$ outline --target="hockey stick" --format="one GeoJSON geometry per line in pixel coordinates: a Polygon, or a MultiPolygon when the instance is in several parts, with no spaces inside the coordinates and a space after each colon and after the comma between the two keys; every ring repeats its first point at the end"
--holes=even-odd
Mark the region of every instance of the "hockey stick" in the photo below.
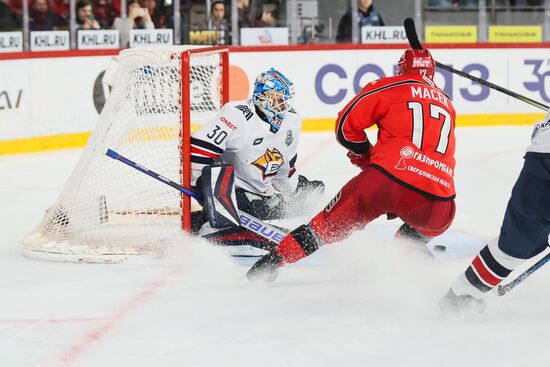
{"type": "MultiPolygon", "coordinates": [[[[272,242],[277,244],[285,237],[287,233],[256,218],[244,212],[239,212],[240,221],[239,225],[272,242]]],[[[108,149],[106,155],[150,176],[168,185],[197,200],[202,206],[204,202],[203,196],[191,190],[187,189],[175,182],[149,169],[138,164],[110,149],[108,149]]]]}
{"type": "Polygon", "coordinates": [[[505,285],[499,285],[497,291],[498,295],[501,296],[505,295],[507,293],[521,283],[527,278],[544,265],[550,261],[550,253],[543,257],[528,269],[512,281],[505,285]]]}
{"type": "MultiPolygon", "coordinates": [[[[550,107],[544,104],[532,99],[482,79],[471,75],[462,71],[457,70],[449,66],[436,61],[436,66],[440,68],[471,80],[479,84],[490,88],[515,98],[521,101],[543,110],[547,111],[550,107]]],[[[415,27],[414,20],[411,18],[405,18],[404,25],[406,35],[410,44],[413,49],[423,49],[418,37],[415,27]]]]}

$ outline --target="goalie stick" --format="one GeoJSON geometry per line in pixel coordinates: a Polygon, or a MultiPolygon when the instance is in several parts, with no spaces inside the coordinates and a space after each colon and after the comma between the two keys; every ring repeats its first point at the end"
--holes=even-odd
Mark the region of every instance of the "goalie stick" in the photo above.
{"type": "MultiPolygon", "coordinates": [[[[238,213],[238,223],[229,215],[225,217],[229,221],[249,230],[266,239],[276,244],[277,244],[285,237],[287,233],[280,229],[270,225],[242,211],[238,213]]],[[[191,190],[187,189],[175,182],[149,169],[138,164],[110,149],[109,148],[105,154],[109,157],[119,161],[168,185],[197,200],[201,205],[205,205],[205,200],[203,196],[191,190]]],[[[207,212],[215,207],[207,201],[207,212]]],[[[209,216],[213,213],[208,212],[209,216]]],[[[224,214],[218,212],[218,214],[224,214]]]]}
{"type": "Polygon", "coordinates": [[[550,253],[543,257],[528,269],[521,274],[511,282],[505,285],[499,285],[496,293],[500,296],[507,294],[511,290],[521,283],[527,278],[544,265],[550,261],[550,253]]]}
{"type": "MultiPolygon", "coordinates": [[[[547,111],[550,107],[544,104],[532,99],[482,79],[471,75],[462,71],[457,70],[449,66],[436,61],[436,66],[440,68],[471,80],[479,84],[490,88],[515,98],[521,101],[543,110],[547,111]]],[[[407,38],[410,44],[413,49],[423,49],[423,48],[418,38],[413,18],[406,18],[404,22],[404,26],[407,38]]]]}

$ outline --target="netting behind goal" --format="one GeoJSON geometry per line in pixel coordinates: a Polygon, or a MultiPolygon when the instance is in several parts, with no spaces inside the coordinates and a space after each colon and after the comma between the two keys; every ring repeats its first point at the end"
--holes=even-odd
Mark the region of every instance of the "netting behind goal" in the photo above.
{"type": "Polygon", "coordinates": [[[105,262],[118,261],[130,255],[159,254],[169,241],[179,238],[190,223],[190,202],[179,191],[104,155],[108,147],[143,166],[187,187],[189,183],[189,130],[191,124],[198,125],[213,118],[227,99],[227,50],[218,48],[208,48],[184,51],[173,49],[134,49],[121,51],[113,89],[94,129],[81,158],[57,201],[47,211],[41,223],[24,241],[24,253],[28,256],[63,261],[92,261],[105,262]]]}

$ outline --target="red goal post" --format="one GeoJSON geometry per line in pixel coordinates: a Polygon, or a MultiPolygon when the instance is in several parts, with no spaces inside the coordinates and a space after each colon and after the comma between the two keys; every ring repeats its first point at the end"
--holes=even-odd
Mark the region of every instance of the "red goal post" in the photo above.
{"type": "MultiPolygon", "coordinates": [[[[186,188],[190,188],[191,184],[191,146],[190,142],[191,136],[191,78],[186,78],[185,73],[191,74],[192,58],[195,55],[203,55],[220,54],[221,80],[220,79],[221,86],[220,101],[221,107],[229,101],[229,52],[227,48],[221,47],[213,47],[202,49],[195,49],[183,51],[181,55],[182,65],[182,81],[181,85],[182,107],[182,122],[181,137],[182,143],[181,152],[182,156],[181,160],[183,168],[182,171],[182,185],[186,188]]],[[[191,198],[186,195],[182,195],[182,229],[188,233],[191,228],[191,198]]]]}

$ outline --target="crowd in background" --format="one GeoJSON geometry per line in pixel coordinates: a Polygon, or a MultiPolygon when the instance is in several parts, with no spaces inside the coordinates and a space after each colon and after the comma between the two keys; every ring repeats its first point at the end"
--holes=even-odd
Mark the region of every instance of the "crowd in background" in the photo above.
{"type": "MultiPolygon", "coordinates": [[[[77,29],[93,30],[98,29],[115,29],[126,33],[131,29],[145,29],[174,28],[174,20],[172,0],[127,0],[127,18],[121,19],[121,0],[76,0],[76,17],[77,29]]],[[[183,42],[187,41],[187,36],[190,30],[219,30],[223,37],[222,43],[229,43],[231,30],[231,1],[211,0],[209,12],[205,10],[205,0],[179,0],[182,36],[183,42]],[[202,19],[197,20],[196,9],[202,9],[202,19]]],[[[39,31],[69,29],[69,0],[29,0],[29,23],[31,31],[39,31]]],[[[267,27],[286,26],[278,18],[278,14],[285,0],[263,0],[260,7],[256,1],[246,0],[237,0],[238,18],[239,28],[250,27],[267,27]]],[[[23,0],[0,0],[0,31],[20,30],[22,26],[23,0]]],[[[373,0],[357,0],[359,26],[383,26],[384,22],[381,15],[373,5],[373,0]]],[[[480,0],[425,0],[425,7],[436,8],[465,9],[478,6],[480,0]]],[[[350,7],[339,20],[335,40],[339,42],[351,42],[352,18],[350,7]]],[[[544,0],[496,0],[497,5],[514,6],[544,6],[544,0]]]]}
{"type": "MultiPolygon", "coordinates": [[[[139,28],[168,28],[173,25],[173,12],[171,0],[127,0],[127,12],[128,24],[120,25],[120,16],[120,0],[78,0],[76,4],[78,27],[84,29],[116,28],[131,26],[139,28]]],[[[29,0],[31,30],[56,30],[62,28],[68,28],[69,16],[69,0],[29,0]]],[[[257,11],[248,0],[237,0],[240,27],[264,27],[277,25],[272,11],[257,11]]],[[[0,30],[12,30],[21,28],[23,11],[22,0],[0,0],[0,30]]],[[[210,10],[210,18],[205,20],[201,23],[191,24],[192,28],[204,27],[208,29],[216,29],[229,28],[230,2],[226,3],[220,0],[212,0],[210,10]]],[[[197,1],[191,0],[180,0],[180,6],[182,18],[189,19],[189,14],[193,6],[204,6],[204,0],[197,1]]],[[[272,5],[279,6],[281,1],[276,1],[272,5]]]]}

